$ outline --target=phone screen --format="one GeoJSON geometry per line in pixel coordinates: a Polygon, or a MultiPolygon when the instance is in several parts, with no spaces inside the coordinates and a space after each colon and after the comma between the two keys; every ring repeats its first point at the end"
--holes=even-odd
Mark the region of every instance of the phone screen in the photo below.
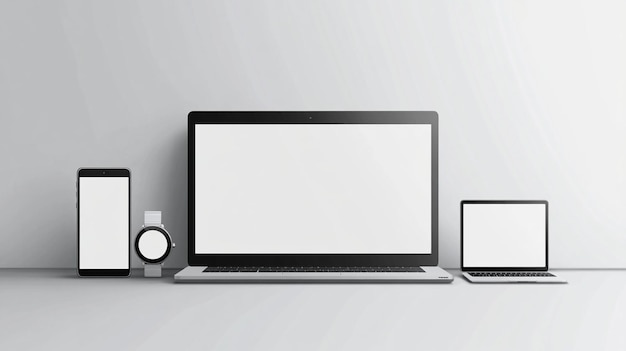
{"type": "Polygon", "coordinates": [[[116,171],[101,171],[105,176],[96,176],[92,173],[87,176],[81,176],[82,169],[79,173],[78,186],[78,265],[80,275],[127,275],[130,267],[130,220],[129,216],[130,194],[130,176],[117,176],[116,171]]]}

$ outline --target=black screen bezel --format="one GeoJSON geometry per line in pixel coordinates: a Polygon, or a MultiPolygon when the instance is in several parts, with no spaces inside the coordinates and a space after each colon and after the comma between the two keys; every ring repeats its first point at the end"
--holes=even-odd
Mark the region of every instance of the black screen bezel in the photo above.
{"type": "Polygon", "coordinates": [[[135,251],[141,260],[147,263],[158,263],[164,261],[168,257],[171,252],[172,246],[172,241],[170,236],[168,232],[164,229],[159,227],[153,226],[149,226],[143,228],[137,235],[135,239],[134,245],[135,251]],[[150,259],[143,255],[139,248],[139,243],[140,239],[145,233],[149,231],[153,231],[153,230],[161,233],[165,238],[167,243],[166,246],[166,251],[159,257],[155,259],[150,259]]]}
{"type": "Polygon", "coordinates": [[[77,267],[78,275],[82,277],[99,276],[105,276],[126,277],[130,275],[130,234],[131,226],[130,222],[131,200],[131,193],[130,170],[121,168],[80,168],[77,172],[77,181],[76,185],[77,193],[76,207],[77,213],[77,267]],[[128,210],[128,265],[128,269],[81,269],[80,266],[80,177],[124,177],[128,178],[128,199],[129,203],[128,210]]]}
{"type": "Polygon", "coordinates": [[[192,266],[434,266],[438,264],[438,114],[433,111],[398,111],[336,112],[313,112],[301,111],[295,112],[253,111],[204,112],[194,111],[188,114],[188,264],[192,266]],[[427,124],[431,126],[431,252],[427,254],[196,254],[195,249],[195,126],[199,124],[427,124]]]}
{"type": "Polygon", "coordinates": [[[549,223],[548,208],[549,206],[548,201],[544,200],[464,200],[460,202],[460,224],[461,240],[460,244],[461,260],[460,264],[462,271],[548,271],[548,233],[549,223]],[[477,204],[545,204],[545,210],[546,225],[545,232],[545,267],[468,267],[464,265],[464,260],[463,253],[464,255],[463,244],[464,237],[463,228],[463,219],[464,205],[468,205],[477,204]]]}

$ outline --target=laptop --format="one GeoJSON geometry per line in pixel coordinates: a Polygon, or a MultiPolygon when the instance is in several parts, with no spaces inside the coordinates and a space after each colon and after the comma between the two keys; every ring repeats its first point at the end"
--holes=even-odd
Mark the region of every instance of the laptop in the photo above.
{"type": "Polygon", "coordinates": [[[438,266],[438,117],[436,112],[393,111],[353,112],[191,112],[188,117],[188,267],[175,274],[175,282],[452,282],[453,276],[438,266]]]}
{"type": "Polygon", "coordinates": [[[567,282],[548,271],[548,202],[543,200],[531,201],[471,201],[467,200],[461,202],[461,267],[465,278],[473,283],[565,283],[567,282]]]}

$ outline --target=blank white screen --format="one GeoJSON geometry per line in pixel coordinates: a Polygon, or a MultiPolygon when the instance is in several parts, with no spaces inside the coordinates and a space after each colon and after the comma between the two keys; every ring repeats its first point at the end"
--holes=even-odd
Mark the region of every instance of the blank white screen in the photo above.
{"type": "Polygon", "coordinates": [[[79,202],[79,269],[129,269],[129,177],[80,177],[79,202]]]}
{"type": "Polygon", "coordinates": [[[464,204],[463,215],[463,267],[546,267],[546,204],[464,204]]]}
{"type": "Polygon", "coordinates": [[[330,125],[320,124],[298,125],[220,125],[209,124],[195,126],[195,253],[431,253],[431,125],[330,125]]]}

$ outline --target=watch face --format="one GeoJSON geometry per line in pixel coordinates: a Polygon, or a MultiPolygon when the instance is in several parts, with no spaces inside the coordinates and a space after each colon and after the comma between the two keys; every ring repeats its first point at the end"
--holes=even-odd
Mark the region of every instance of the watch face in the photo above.
{"type": "Polygon", "coordinates": [[[138,233],[135,243],[135,248],[139,257],[146,262],[151,263],[156,263],[165,259],[171,250],[171,240],[168,234],[162,228],[156,227],[147,227],[138,233]]]}

